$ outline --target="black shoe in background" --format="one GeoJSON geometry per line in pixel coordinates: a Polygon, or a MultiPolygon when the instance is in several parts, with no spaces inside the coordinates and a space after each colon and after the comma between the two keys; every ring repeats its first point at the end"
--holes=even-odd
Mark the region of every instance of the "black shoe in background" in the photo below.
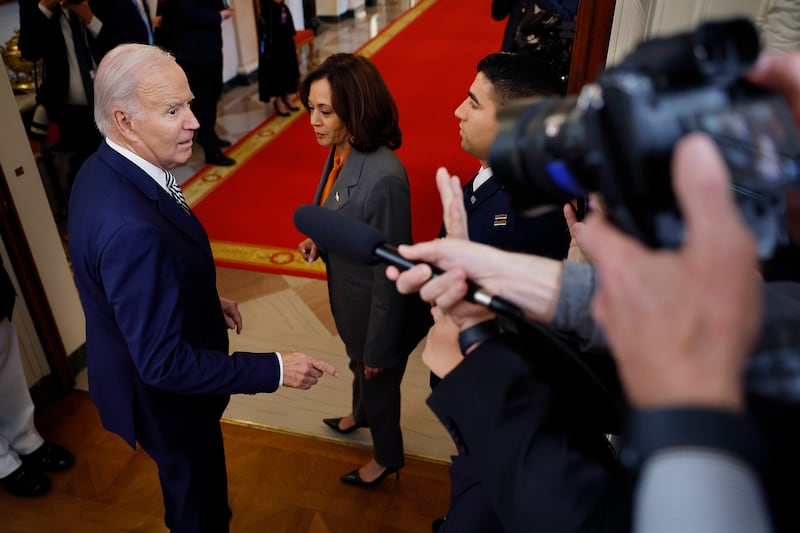
{"type": "Polygon", "coordinates": [[[0,479],[0,483],[7,491],[16,496],[25,497],[33,497],[41,495],[47,492],[51,487],[51,483],[48,477],[42,472],[23,463],[22,465],[6,477],[0,479]]]}
{"type": "Polygon", "coordinates": [[[63,471],[73,466],[75,459],[72,453],[57,444],[46,442],[29,455],[21,455],[20,458],[25,466],[44,472],[56,472],[63,471]]]}
{"type": "Polygon", "coordinates": [[[227,156],[218,148],[214,149],[205,149],[205,160],[207,164],[219,166],[232,166],[236,164],[236,160],[233,159],[227,156]]]}

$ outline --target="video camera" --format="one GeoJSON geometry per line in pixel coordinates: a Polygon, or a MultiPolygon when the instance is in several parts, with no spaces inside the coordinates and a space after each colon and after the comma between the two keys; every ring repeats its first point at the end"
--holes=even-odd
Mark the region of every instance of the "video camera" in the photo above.
{"type": "Polygon", "coordinates": [[[678,247],[683,240],[683,227],[671,186],[670,161],[674,146],[687,132],[702,131],[711,136],[720,148],[732,175],[732,186],[743,217],[756,236],[761,258],[767,258],[786,240],[784,190],[800,180],[800,138],[784,99],[780,95],[757,87],[741,78],[759,56],[760,47],[757,29],[745,18],[704,24],[692,32],[643,42],[617,66],[603,72],[596,83],[585,86],[577,97],[557,98],[515,103],[498,113],[499,131],[490,151],[490,162],[496,178],[509,188],[515,207],[522,210],[547,204],[561,204],[594,191],[601,195],[607,215],[618,227],[652,247],[678,247]]]}

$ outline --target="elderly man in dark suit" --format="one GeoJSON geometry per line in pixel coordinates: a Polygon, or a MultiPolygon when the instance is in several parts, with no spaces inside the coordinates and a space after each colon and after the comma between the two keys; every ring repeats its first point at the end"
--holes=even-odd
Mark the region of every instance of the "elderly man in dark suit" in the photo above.
{"type": "Polygon", "coordinates": [[[89,388],[105,427],[123,437],[133,447],[137,441],[158,465],[168,526],[173,532],[227,531],[231,513],[228,506],[226,471],[220,420],[231,393],[274,392],[280,385],[306,389],[314,385],[324,372],[337,373],[331,365],[298,352],[228,353],[228,327],[239,332],[243,324],[236,303],[217,295],[215,266],[206,232],[185,201],[169,169],[189,159],[197,121],[189,106],[193,96],[184,73],[168,53],[156,47],[130,44],[111,50],[100,64],[95,81],[97,125],[106,138],[95,155],[86,161],[76,180],[70,203],[70,251],[77,285],[86,317],[89,388]]]}
{"type": "Polygon", "coordinates": [[[0,259],[0,407],[0,485],[16,496],[31,497],[43,494],[51,488],[50,480],[45,473],[65,470],[74,464],[74,457],[70,452],[55,444],[45,441],[34,426],[34,406],[26,382],[21,359],[17,334],[12,318],[16,294],[8,274],[0,259]]]}

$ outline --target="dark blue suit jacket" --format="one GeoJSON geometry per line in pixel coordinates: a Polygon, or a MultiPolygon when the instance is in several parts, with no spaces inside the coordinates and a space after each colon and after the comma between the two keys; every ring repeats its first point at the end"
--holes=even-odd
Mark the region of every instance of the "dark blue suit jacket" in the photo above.
{"type": "Polygon", "coordinates": [[[628,531],[629,508],[625,482],[604,435],[577,413],[585,404],[571,398],[589,387],[584,375],[562,373],[563,382],[554,385],[552,365],[563,353],[549,338],[531,332],[525,337],[508,336],[489,340],[480,345],[439,384],[427,403],[453,437],[463,459],[459,464],[469,468],[468,472],[459,472],[459,487],[453,486],[454,496],[461,495],[458,522],[449,527],[450,512],[443,531],[574,532],[619,533],[628,531]],[[482,485],[480,495],[489,500],[468,499],[459,491],[474,490],[470,478],[482,485]],[[486,507],[493,508],[499,527],[492,522],[476,523],[476,517],[484,518],[488,515],[476,513],[486,507]],[[473,519],[469,524],[461,520],[463,514],[473,519]],[[529,355],[534,349],[537,357],[529,355]]]}
{"type": "Polygon", "coordinates": [[[69,244],[74,273],[86,317],[89,388],[106,428],[120,435],[133,446],[140,431],[149,431],[168,441],[190,427],[195,416],[220,416],[231,393],[273,392],[279,383],[279,364],[274,354],[228,353],[227,329],[217,292],[215,268],[207,235],[196,217],[185,212],[149,175],[103,142],[97,153],[88,159],[77,176],[69,206],[69,244]]]}
{"type": "Polygon", "coordinates": [[[209,63],[222,62],[222,19],[219,12],[224,8],[223,0],[169,0],[160,6],[160,12],[163,16],[163,24],[159,31],[159,44],[173,53],[180,64],[189,63],[209,63]]]}
{"type": "Polygon", "coordinates": [[[522,216],[512,208],[510,193],[492,176],[472,194],[473,179],[464,186],[464,201],[467,214],[469,238],[471,241],[483,243],[508,251],[529,253],[559,259],[565,258],[569,245],[570,235],[561,209],[554,209],[539,215],[530,217],[522,216]]]}

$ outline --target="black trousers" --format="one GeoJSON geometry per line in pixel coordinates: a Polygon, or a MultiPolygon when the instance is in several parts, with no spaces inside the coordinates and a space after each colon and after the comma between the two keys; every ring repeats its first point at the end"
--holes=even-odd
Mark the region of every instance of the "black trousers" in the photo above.
{"type": "Polygon", "coordinates": [[[66,105],[58,122],[59,132],[58,146],[60,151],[70,152],[67,180],[67,199],[76,175],[84,161],[97,150],[103,139],[96,127],[92,108],[88,106],[74,105],[66,105]]]}
{"type": "Polygon", "coordinates": [[[500,532],[504,531],[503,527],[493,508],[490,498],[476,470],[471,464],[472,459],[468,456],[459,456],[451,456],[452,463],[450,468],[451,488],[450,504],[446,514],[446,520],[439,529],[439,533],[471,533],[481,533],[500,532]]]}
{"type": "Polygon", "coordinates": [[[375,460],[381,465],[388,468],[398,468],[404,465],[404,451],[400,420],[401,402],[400,387],[407,363],[407,358],[401,364],[384,369],[369,381],[364,378],[364,362],[359,358],[350,357],[349,367],[354,374],[352,408],[356,424],[369,427],[372,436],[375,460]]]}
{"type": "Polygon", "coordinates": [[[217,104],[221,95],[223,86],[222,77],[222,60],[201,63],[181,62],[180,64],[187,76],[188,81],[195,98],[192,105],[192,109],[200,125],[196,135],[196,140],[206,151],[218,149],[217,141],[218,137],[215,131],[217,110],[217,104]]]}
{"type": "Polygon", "coordinates": [[[227,533],[232,514],[228,502],[226,464],[220,422],[221,410],[200,409],[184,410],[179,421],[173,417],[178,413],[176,408],[167,418],[159,418],[152,413],[141,410],[137,413],[137,441],[157,465],[165,508],[165,523],[172,533],[227,533]]]}

